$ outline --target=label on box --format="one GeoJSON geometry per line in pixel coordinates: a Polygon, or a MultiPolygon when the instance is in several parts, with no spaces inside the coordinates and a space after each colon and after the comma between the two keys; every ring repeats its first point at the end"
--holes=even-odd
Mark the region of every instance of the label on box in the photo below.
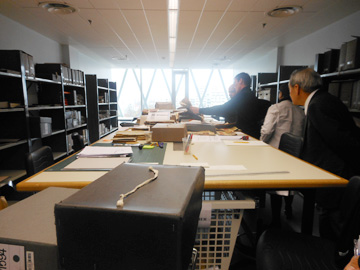
{"type": "Polygon", "coordinates": [[[209,228],[211,224],[211,215],[212,207],[211,203],[208,203],[203,201],[202,204],[202,208],[199,217],[198,227],[201,228],[209,228]]]}
{"type": "Polygon", "coordinates": [[[24,256],[25,251],[24,246],[13,245],[5,244],[0,243],[0,269],[3,270],[25,270],[25,260],[24,256]]]}

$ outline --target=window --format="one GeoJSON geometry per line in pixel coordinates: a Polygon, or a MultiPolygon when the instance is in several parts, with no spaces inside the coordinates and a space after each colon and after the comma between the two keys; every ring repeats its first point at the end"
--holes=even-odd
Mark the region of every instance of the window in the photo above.
{"type": "MultiPolygon", "coordinates": [[[[118,100],[120,117],[136,117],[140,115],[143,109],[154,108],[156,102],[172,102],[172,69],[113,69],[113,77],[118,86],[118,100]]],[[[188,94],[193,106],[206,107],[222,104],[229,99],[228,92],[228,88],[233,82],[234,74],[232,69],[194,69],[192,70],[181,71],[185,74],[188,73],[188,94]]],[[[179,102],[186,96],[186,76],[177,76],[174,84],[176,105],[178,108],[179,102]]]]}

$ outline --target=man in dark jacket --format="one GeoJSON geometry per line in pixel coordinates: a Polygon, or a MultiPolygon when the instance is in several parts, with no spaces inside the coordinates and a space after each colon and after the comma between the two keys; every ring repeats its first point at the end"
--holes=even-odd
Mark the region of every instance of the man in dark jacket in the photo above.
{"type": "Polygon", "coordinates": [[[235,96],[224,104],[206,108],[190,107],[191,111],[196,114],[215,115],[225,117],[234,114],[236,115],[236,126],[245,133],[258,139],[260,136],[260,129],[268,108],[271,104],[266,101],[257,99],[254,94],[250,89],[251,79],[247,73],[240,73],[235,76],[233,85],[236,91],[235,96]]]}
{"type": "MultiPolygon", "coordinates": [[[[307,69],[299,70],[293,72],[290,78],[289,85],[291,98],[295,105],[304,105],[304,109],[306,117],[304,131],[304,143],[301,158],[321,168],[347,179],[355,175],[360,175],[360,162],[359,158],[360,148],[360,132],[347,108],[340,100],[326,91],[320,90],[322,83],[321,76],[312,69],[308,68],[307,69]]],[[[317,207],[319,211],[319,228],[321,236],[328,238],[333,238],[336,233],[338,223],[336,220],[336,212],[342,193],[339,189],[326,188],[317,190],[316,199],[317,207]]]]}

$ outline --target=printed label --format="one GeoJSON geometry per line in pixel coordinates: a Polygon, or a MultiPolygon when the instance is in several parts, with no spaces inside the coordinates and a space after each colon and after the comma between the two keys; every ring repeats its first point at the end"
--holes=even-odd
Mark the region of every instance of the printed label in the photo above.
{"type": "Polygon", "coordinates": [[[0,243],[0,270],[25,270],[25,260],[24,256],[25,251],[24,246],[13,245],[5,244],[0,243]]]}
{"type": "Polygon", "coordinates": [[[211,223],[211,213],[212,207],[211,203],[208,203],[203,201],[202,206],[202,207],[199,218],[198,227],[203,228],[209,228],[211,223]]]}
{"type": "Polygon", "coordinates": [[[35,270],[34,259],[34,252],[32,251],[26,251],[26,267],[27,265],[26,269],[29,270],[35,270]]]}

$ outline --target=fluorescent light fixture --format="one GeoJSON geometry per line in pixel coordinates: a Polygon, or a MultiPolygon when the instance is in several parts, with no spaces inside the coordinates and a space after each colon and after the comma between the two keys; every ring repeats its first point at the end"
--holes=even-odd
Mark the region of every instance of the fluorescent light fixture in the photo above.
{"type": "Polygon", "coordinates": [[[175,10],[173,9],[178,10],[179,8],[179,0],[168,0],[168,9],[171,10],[175,10]]]}
{"type": "Polygon", "coordinates": [[[169,55],[170,67],[172,68],[174,64],[176,51],[177,32],[178,24],[179,4],[179,0],[168,0],[168,23],[169,51],[169,55]]]}
{"type": "Polygon", "coordinates": [[[169,21],[169,37],[176,37],[177,33],[178,15],[178,11],[176,10],[170,10],[168,11],[169,21]]]}
{"type": "Polygon", "coordinates": [[[169,40],[169,49],[170,53],[175,53],[176,51],[176,38],[174,38],[170,37],[169,40]]]}

